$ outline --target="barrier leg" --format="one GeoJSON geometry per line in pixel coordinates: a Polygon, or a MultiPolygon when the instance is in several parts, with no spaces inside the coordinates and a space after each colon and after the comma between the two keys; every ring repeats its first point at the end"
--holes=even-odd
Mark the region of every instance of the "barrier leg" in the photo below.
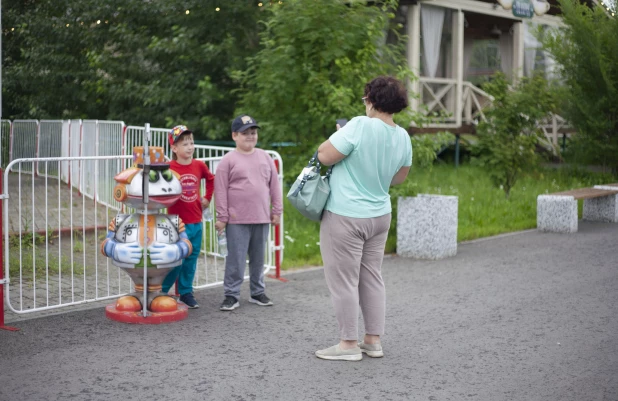
{"type": "MultiPolygon", "coordinates": [[[[0,330],[17,331],[20,329],[18,328],[5,325],[4,308],[4,286],[6,282],[4,278],[4,243],[0,247],[0,309],[0,330]]],[[[0,202],[0,237],[4,239],[3,224],[3,211],[4,193],[0,202]]],[[[4,171],[0,168],[0,189],[3,189],[3,184],[2,180],[4,171]]]]}
{"type": "MultiPolygon", "coordinates": [[[[281,277],[280,273],[281,267],[281,250],[277,249],[275,251],[275,275],[270,274],[266,276],[270,278],[276,279],[283,282],[288,282],[287,279],[281,277]]],[[[275,235],[274,233],[275,239],[275,247],[278,248],[281,244],[280,243],[280,225],[274,227],[275,235]]]]}
{"type": "MultiPolygon", "coordinates": [[[[282,226],[278,225],[274,227],[275,245],[276,250],[275,251],[275,265],[276,269],[275,271],[275,275],[270,274],[266,276],[272,278],[279,280],[283,282],[287,282],[287,279],[281,278],[280,274],[281,266],[281,252],[279,248],[282,244],[280,243],[281,233],[280,231],[282,226]]],[[[278,172],[280,172],[280,168],[278,160],[273,160],[278,172]]]]}

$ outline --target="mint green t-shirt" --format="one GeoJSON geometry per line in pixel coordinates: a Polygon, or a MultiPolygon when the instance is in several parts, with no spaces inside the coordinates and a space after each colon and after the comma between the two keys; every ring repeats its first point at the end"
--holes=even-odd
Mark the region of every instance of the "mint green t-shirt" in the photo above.
{"type": "Polygon", "coordinates": [[[346,157],[334,166],[330,180],[331,193],[327,202],[325,209],[342,216],[358,218],[370,218],[382,216],[392,211],[390,197],[388,191],[393,177],[403,166],[412,166],[412,150],[410,137],[403,128],[390,126],[379,119],[362,116],[353,118],[341,129],[330,136],[330,141],[335,148],[346,157]]]}

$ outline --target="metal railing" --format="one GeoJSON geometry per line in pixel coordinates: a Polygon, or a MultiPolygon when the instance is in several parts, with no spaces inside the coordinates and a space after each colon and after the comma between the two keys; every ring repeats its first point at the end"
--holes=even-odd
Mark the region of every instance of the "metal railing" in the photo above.
{"type": "MultiPolygon", "coordinates": [[[[114,176],[131,164],[132,149],[143,137],[144,127],[125,127],[123,122],[89,120],[24,120],[12,122],[2,121],[0,144],[10,143],[8,153],[9,162],[3,175],[3,195],[4,271],[7,280],[5,298],[9,309],[17,313],[27,313],[118,297],[132,291],[130,278],[100,253],[100,245],[107,234],[107,227],[112,218],[126,207],[113,199],[114,176]],[[33,155],[15,159],[15,155],[33,155]],[[39,153],[50,156],[41,158],[39,153]]],[[[224,274],[224,260],[219,254],[213,222],[204,223],[202,253],[198,260],[194,288],[200,288],[221,285],[224,274]]],[[[283,218],[281,224],[270,229],[266,248],[265,272],[279,266],[283,258],[283,218]]],[[[235,148],[196,145],[196,159],[204,161],[214,173],[218,160],[235,148]]],[[[151,146],[163,146],[168,153],[167,136],[168,129],[150,128],[153,133],[151,146]]],[[[273,151],[267,151],[277,167],[280,185],[283,180],[283,163],[280,155],[273,151]]],[[[215,205],[213,201],[210,206],[214,212],[215,205]]]]}
{"type": "MultiPolygon", "coordinates": [[[[104,166],[109,165],[121,166],[130,156],[93,156],[95,157],[18,159],[11,162],[4,173],[3,191],[6,196],[3,205],[4,258],[5,277],[9,278],[5,293],[6,302],[11,311],[22,314],[118,297],[132,291],[130,278],[113,264],[110,259],[100,254],[100,246],[106,235],[109,222],[119,213],[120,208],[101,204],[81,195],[74,187],[63,182],[59,174],[53,175],[51,165],[91,162],[104,166]],[[44,174],[38,175],[22,167],[27,163],[36,163],[44,174]]],[[[219,253],[213,221],[204,224],[202,249],[195,275],[194,288],[203,288],[222,285],[225,266],[224,259],[219,253]]],[[[276,245],[276,236],[283,232],[281,226],[270,230],[266,247],[265,272],[276,267],[276,259],[282,257],[282,249],[276,245]]],[[[106,185],[110,187],[116,185],[109,168],[100,168],[101,175],[93,177],[95,186],[106,185]]],[[[221,157],[200,159],[209,164],[218,161],[221,157]]],[[[210,207],[214,210],[215,206],[213,201],[210,207]]]]}
{"type": "Polygon", "coordinates": [[[10,152],[11,146],[10,142],[11,140],[12,122],[9,120],[0,120],[0,167],[5,168],[10,161],[10,152]]]}

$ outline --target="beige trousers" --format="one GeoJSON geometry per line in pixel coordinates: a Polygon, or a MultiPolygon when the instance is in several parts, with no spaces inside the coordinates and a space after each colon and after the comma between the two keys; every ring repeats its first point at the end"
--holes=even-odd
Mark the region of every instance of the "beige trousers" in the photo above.
{"type": "Polygon", "coordinates": [[[320,231],[320,244],[326,281],[330,292],[342,340],[358,340],[358,328],[359,304],[363,315],[365,326],[365,334],[380,335],[384,334],[385,316],[385,288],[381,273],[381,269],[386,241],[391,219],[391,214],[373,218],[349,218],[325,211],[322,217],[320,231]]]}

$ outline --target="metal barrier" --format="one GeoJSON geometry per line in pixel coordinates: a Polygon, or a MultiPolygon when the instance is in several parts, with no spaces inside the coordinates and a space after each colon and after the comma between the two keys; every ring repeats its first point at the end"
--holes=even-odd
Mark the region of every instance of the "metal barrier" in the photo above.
{"type": "MultiPolygon", "coordinates": [[[[59,120],[39,120],[39,129],[37,153],[38,157],[45,158],[62,156],[62,136],[63,122],[59,120]]],[[[46,172],[39,169],[40,165],[37,165],[37,175],[51,174],[53,177],[58,175],[59,162],[54,164],[45,166],[49,171],[46,172]]]]}
{"type": "MultiPolygon", "coordinates": [[[[35,158],[39,155],[37,154],[38,146],[37,142],[39,131],[39,124],[38,120],[14,120],[11,135],[10,161],[21,158],[35,158]]],[[[25,172],[33,171],[33,166],[31,162],[30,164],[23,164],[19,166],[24,169],[25,172]]]]}
{"type": "MultiPolygon", "coordinates": [[[[3,174],[3,215],[2,228],[4,235],[4,272],[7,279],[5,295],[6,304],[11,311],[21,314],[114,298],[132,291],[130,278],[100,253],[100,245],[107,233],[107,226],[120,209],[121,204],[104,204],[93,202],[74,188],[84,188],[87,174],[78,174],[79,180],[76,185],[63,179],[65,167],[67,171],[75,171],[90,165],[99,173],[91,175],[91,187],[111,192],[115,184],[113,177],[132,156],[128,155],[109,156],[34,158],[13,160],[3,174]],[[29,170],[23,166],[35,164],[43,174],[37,175],[33,169],[29,170]]],[[[224,275],[224,258],[219,255],[213,222],[204,224],[202,253],[198,259],[194,287],[201,288],[221,285],[224,275]]],[[[281,235],[282,225],[270,230],[266,248],[265,272],[280,265],[282,258],[281,235]]],[[[281,157],[275,152],[270,152],[279,168],[279,180],[282,180],[281,157]]],[[[223,156],[199,158],[212,167],[223,156]]],[[[74,130],[67,121],[66,132],[74,130]]],[[[230,147],[216,151],[231,151],[230,147]]]]}
{"type": "MultiPolygon", "coordinates": [[[[143,126],[127,126],[123,144],[123,154],[132,154],[133,147],[143,145],[143,137],[145,129],[143,126]]],[[[162,147],[166,156],[171,160],[170,148],[168,140],[168,134],[171,129],[163,128],[155,128],[151,127],[150,129],[151,135],[150,146],[155,146],[162,147]]]]}
{"type": "MultiPolygon", "coordinates": [[[[81,155],[82,131],[82,120],[70,120],[69,122],[70,144],[68,157],[77,157],[81,155]]],[[[73,186],[79,189],[80,176],[81,170],[81,163],[71,163],[68,169],[70,177],[67,182],[73,186]]]]}
{"type": "MultiPolygon", "coordinates": [[[[72,170],[72,164],[79,164],[88,161],[104,163],[112,163],[130,156],[109,156],[105,157],[53,158],[18,159],[11,162],[4,173],[3,193],[6,197],[3,202],[4,261],[5,277],[9,279],[5,294],[7,305],[13,312],[26,313],[116,297],[130,291],[130,279],[100,254],[100,243],[106,234],[106,227],[117,211],[107,206],[102,206],[87,199],[62,180],[60,174],[53,175],[51,166],[63,162],[72,170]],[[35,162],[44,174],[38,177],[34,171],[26,172],[22,165],[35,162]]],[[[99,179],[113,186],[113,177],[94,176],[95,185],[99,179]]]]}
{"type": "Polygon", "coordinates": [[[10,152],[11,146],[10,142],[11,140],[12,122],[9,120],[0,120],[0,167],[5,168],[10,161],[10,152]]]}

